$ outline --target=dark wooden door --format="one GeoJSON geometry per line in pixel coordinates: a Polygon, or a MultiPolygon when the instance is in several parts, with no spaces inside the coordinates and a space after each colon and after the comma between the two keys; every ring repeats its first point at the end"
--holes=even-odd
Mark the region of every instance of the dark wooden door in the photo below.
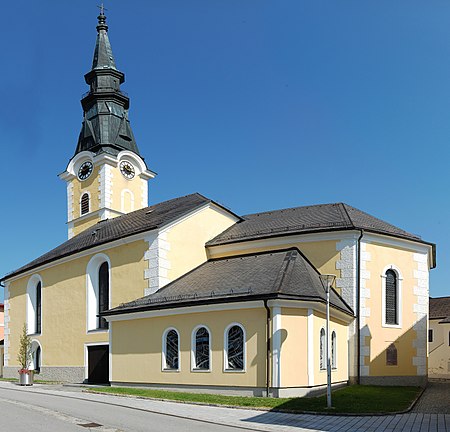
{"type": "Polygon", "coordinates": [[[109,383],[109,345],[98,345],[96,346],[88,346],[88,382],[91,383],[101,384],[105,384],[109,383]]]}

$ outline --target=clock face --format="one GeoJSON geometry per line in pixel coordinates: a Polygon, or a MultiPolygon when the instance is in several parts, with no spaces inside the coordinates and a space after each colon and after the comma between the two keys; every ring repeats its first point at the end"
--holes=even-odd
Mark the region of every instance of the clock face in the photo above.
{"type": "Polygon", "coordinates": [[[78,173],[78,178],[81,180],[86,180],[91,174],[93,170],[93,166],[92,162],[88,161],[85,161],[80,167],[78,173]]]}
{"type": "Polygon", "coordinates": [[[128,179],[132,179],[135,175],[135,171],[133,166],[130,162],[126,161],[122,161],[120,164],[120,170],[124,177],[128,179]]]}

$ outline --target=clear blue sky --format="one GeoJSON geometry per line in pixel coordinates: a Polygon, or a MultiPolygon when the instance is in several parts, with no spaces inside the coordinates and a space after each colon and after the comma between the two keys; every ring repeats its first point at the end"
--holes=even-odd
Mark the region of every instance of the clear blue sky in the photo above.
{"type": "MultiPolygon", "coordinates": [[[[160,174],[149,184],[149,198],[152,203],[198,191],[241,214],[302,205],[343,201],[437,244],[438,267],[431,272],[431,296],[449,295],[450,263],[450,1],[419,1],[219,0],[158,0],[126,1],[111,0],[106,2],[110,38],[118,68],[127,75],[123,88],[131,97],[130,120],[141,152],[150,168],[160,174]]],[[[1,162],[1,230],[0,271],[2,275],[39,256],[67,239],[65,183],[57,178],[74,152],[82,120],[80,97],[88,89],[82,76],[90,69],[96,34],[97,1],[26,0],[21,2],[4,2],[0,16],[1,88],[0,116],[1,162]]]]}

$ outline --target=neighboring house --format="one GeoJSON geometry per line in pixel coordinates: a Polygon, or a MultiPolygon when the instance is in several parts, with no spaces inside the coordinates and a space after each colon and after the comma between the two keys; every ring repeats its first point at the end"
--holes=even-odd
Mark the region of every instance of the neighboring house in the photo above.
{"type": "Polygon", "coordinates": [[[429,298],[429,333],[428,337],[429,347],[429,354],[428,373],[430,378],[441,378],[450,379],[450,297],[442,297],[438,298],[429,298]]]}
{"type": "Polygon", "coordinates": [[[4,376],[3,375],[3,370],[4,340],[4,304],[0,304],[0,377],[4,376]]]}
{"type": "Polygon", "coordinates": [[[147,181],[155,176],[147,167],[137,147],[128,118],[129,99],[119,88],[125,77],[115,66],[104,16],[100,15],[92,70],[84,76],[91,89],[82,100],[84,119],[76,151],[61,177],[67,184],[69,240],[47,253],[2,278],[5,287],[6,338],[5,343],[5,376],[16,376],[19,335],[25,321],[33,342],[33,367],[41,369],[41,378],[70,381],[108,382],[244,394],[303,395],[326,385],[325,318],[325,294],[318,275],[334,274],[338,277],[331,293],[331,362],[333,383],[424,385],[427,379],[427,326],[429,270],[435,267],[435,245],[344,203],[307,206],[240,216],[198,193],[147,206],[147,181]]]}

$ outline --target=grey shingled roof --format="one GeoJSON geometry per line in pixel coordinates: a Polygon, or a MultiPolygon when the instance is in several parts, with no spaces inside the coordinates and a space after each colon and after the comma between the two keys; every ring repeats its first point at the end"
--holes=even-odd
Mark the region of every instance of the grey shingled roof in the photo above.
{"type": "Polygon", "coordinates": [[[429,319],[441,319],[447,322],[450,322],[450,297],[441,297],[437,298],[429,298],[429,319]]]}
{"type": "MultiPolygon", "coordinates": [[[[326,302],[326,296],[320,281],[318,272],[300,251],[294,248],[289,250],[269,252],[210,260],[183,276],[162,288],[155,293],[117,307],[103,314],[112,315],[146,310],[170,308],[204,304],[244,301],[249,301],[257,299],[274,298],[326,302]]],[[[333,289],[330,296],[331,304],[336,308],[348,314],[353,316],[353,311],[333,289]]]]}
{"type": "Polygon", "coordinates": [[[367,231],[384,234],[424,243],[419,236],[407,232],[344,203],[328,204],[298,207],[246,215],[242,217],[243,221],[237,223],[207,243],[207,245],[211,246],[270,237],[285,235],[341,230],[363,229],[367,231]]]}
{"type": "Polygon", "coordinates": [[[111,219],[100,222],[77,235],[50,251],[20,268],[3,277],[1,280],[4,280],[46,263],[62,258],[93,247],[136,234],[160,228],[174,221],[180,217],[204,205],[213,201],[197,193],[173,199],[111,219]]]}

